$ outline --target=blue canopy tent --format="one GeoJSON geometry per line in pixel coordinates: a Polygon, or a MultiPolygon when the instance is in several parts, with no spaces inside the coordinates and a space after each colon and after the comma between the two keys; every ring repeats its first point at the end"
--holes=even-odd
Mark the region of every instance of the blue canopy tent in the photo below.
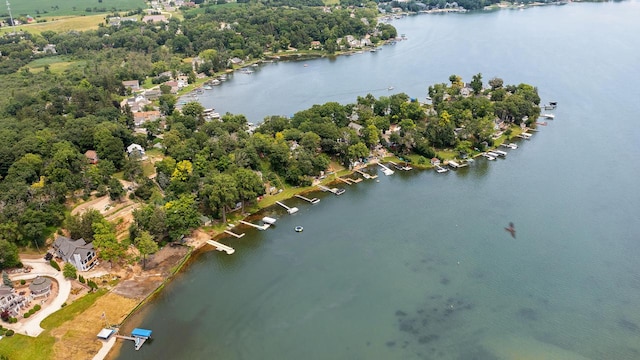
{"type": "Polygon", "coordinates": [[[131,335],[134,337],[144,338],[147,339],[151,337],[152,331],[152,330],[137,328],[136,328],[132,331],[131,335]]]}

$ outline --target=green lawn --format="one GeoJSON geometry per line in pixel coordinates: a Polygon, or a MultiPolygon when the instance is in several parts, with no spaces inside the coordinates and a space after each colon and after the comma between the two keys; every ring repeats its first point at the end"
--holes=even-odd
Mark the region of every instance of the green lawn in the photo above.
{"type": "Polygon", "coordinates": [[[17,334],[10,337],[5,337],[1,340],[0,355],[6,356],[12,360],[42,360],[51,359],[55,340],[49,333],[53,329],[70,320],[87,309],[101,296],[107,293],[106,289],[101,289],[96,292],[88,294],[65,307],[46,318],[40,325],[46,330],[36,338],[17,334]]]}
{"type": "MultiPolygon", "coordinates": [[[[99,12],[103,13],[108,12],[134,10],[138,8],[144,9],[147,7],[144,0],[67,0],[14,0],[10,2],[11,13],[15,18],[28,15],[36,18],[40,16],[85,15],[90,15],[99,12]]],[[[8,16],[8,11],[4,2],[0,8],[0,14],[4,17],[8,16]]]]}
{"type": "Polygon", "coordinates": [[[80,67],[85,65],[87,61],[73,61],[70,57],[66,56],[50,56],[38,59],[32,61],[25,66],[32,72],[37,72],[44,71],[45,66],[49,66],[49,70],[53,73],[61,73],[70,68],[71,67],[80,67]]]}

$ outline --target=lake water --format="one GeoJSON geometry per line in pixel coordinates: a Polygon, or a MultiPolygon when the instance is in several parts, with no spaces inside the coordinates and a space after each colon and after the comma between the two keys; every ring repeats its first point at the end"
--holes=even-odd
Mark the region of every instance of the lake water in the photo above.
{"type": "Polygon", "coordinates": [[[429,84],[448,81],[449,74],[460,74],[467,81],[479,71],[486,80],[499,75],[507,84],[528,83],[538,86],[543,102],[558,101],[555,119],[505,158],[490,162],[480,159],[468,168],[443,174],[427,171],[400,172],[347,187],[344,195],[313,194],[322,200],[315,206],[294,198],[284,202],[301,209],[293,216],[276,207],[265,213],[279,219],[275,227],[263,232],[247,228],[245,238],[221,240],[237,249],[232,256],[213,251],[203,253],[144,310],[126,326],[152,329],[154,341],[135,352],[127,341],[117,359],[640,359],[640,167],[639,88],[640,78],[640,2],[591,3],[465,14],[412,16],[392,23],[408,39],[378,52],[300,62],[283,62],[260,66],[253,75],[238,74],[200,99],[220,112],[244,113],[254,123],[271,114],[288,115],[317,103],[332,101],[348,103],[370,92],[377,97],[400,91],[424,100],[429,84]],[[503,228],[514,221],[518,236],[514,240],[503,228]],[[297,224],[305,227],[302,233],[292,231],[297,224]]]}

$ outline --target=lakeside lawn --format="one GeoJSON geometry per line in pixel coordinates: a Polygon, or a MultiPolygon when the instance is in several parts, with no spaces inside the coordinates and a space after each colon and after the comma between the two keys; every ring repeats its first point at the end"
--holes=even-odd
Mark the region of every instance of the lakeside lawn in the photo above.
{"type": "MultiPolygon", "coordinates": [[[[147,6],[145,0],[104,0],[100,1],[72,0],[31,0],[23,1],[11,1],[11,14],[16,18],[29,15],[35,18],[39,16],[57,16],[68,15],[73,16],[90,15],[99,12],[105,13],[109,12],[126,11],[138,9],[138,8],[145,9],[147,6]]],[[[8,17],[8,12],[4,3],[0,14],[4,17],[8,17]]]]}
{"type": "Polygon", "coordinates": [[[74,319],[79,314],[85,311],[94,304],[97,299],[107,293],[106,289],[101,289],[93,293],[90,293],[79,299],[69,305],[62,308],[45,319],[40,325],[45,331],[37,337],[33,337],[17,334],[10,337],[5,337],[1,340],[0,355],[6,356],[12,360],[47,360],[53,358],[53,352],[56,339],[50,332],[63,324],[74,319]]]}

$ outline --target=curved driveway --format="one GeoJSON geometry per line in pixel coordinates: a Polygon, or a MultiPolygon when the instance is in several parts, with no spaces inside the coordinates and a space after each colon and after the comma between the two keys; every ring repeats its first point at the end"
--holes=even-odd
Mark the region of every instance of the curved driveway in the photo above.
{"type": "Polygon", "coordinates": [[[45,331],[40,326],[41,321],[61,308],[62,304],[66,302],[70,294],[71,288],[71,283],[69,279],[64,278],[62,271],[58,271],[51,266],[48,261],[41,259],[20,259],[25,266],[31,266],[33,269],[28,273],[23,273],[12,277],[13,281],[25,279],[26,280],[34,278],[38,276],[45,276],[53,278],[58,282],[58,293],[55,299],[49,304],[43,307],[37,312],[27,319],[21,319],[17,324],[3,324],[4,327],[11,329],[18,333],[34,337],[45,331]]]}

